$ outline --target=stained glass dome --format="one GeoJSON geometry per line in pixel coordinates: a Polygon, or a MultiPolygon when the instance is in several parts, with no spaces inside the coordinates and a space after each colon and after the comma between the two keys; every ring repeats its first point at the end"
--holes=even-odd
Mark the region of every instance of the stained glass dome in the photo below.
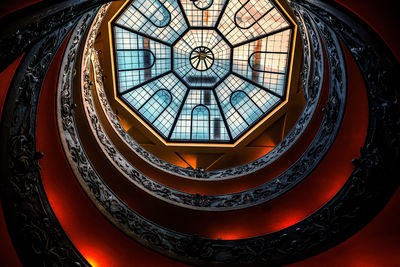
{"type": "Polygon", "coordinates": [[[241,137],[275,109],[286,99],[290,56],[292,44],[293,24],[275,2],[267,0],[184,0],[180,1],[164,0],[137,0],[128,4],[112,23],[117,95],[136,114],[167,142],[233,143],[241,137]]]}

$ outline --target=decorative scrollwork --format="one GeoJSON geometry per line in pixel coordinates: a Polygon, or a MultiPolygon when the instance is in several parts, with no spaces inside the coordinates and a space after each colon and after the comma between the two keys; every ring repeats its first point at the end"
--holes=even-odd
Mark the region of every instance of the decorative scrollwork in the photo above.
{"type": "Polygon", "coordinates": [[[72,2],[67,5],[65,3],[47,2],[38,4],[28,8],[23,9],[15,13],[0,19],[0,25],[2,25],[0,32],[0,70],[2,70],[25,51],[37,42],[42,39],[47,35],[68,24],[71,26],[71,23],[80,17],[88,11],[104,3],[109,2],[106,0],[86,0],[84,1],[72,2]]]}
{"type": "MultiPolygon", "coordinates": [[[[40,91],[48,68],[55,54],[77,21],[74,19],[65,21],[63,26],[47,35],[27,53],[19,68],[10,90],[10,97],[7,101],[5,108],[4,124],[2,126],[2,142],[1,147],[5,147],[6,154],[2,156],[2,192],[5,196],[2,201],[11,238],[23,264],[29,266],[90,266],[69,240],[59,223],[49,203],[41,180],[38,160],[43,157],[43,153],[35,150],[35,119],[40,91]]],[[[91,23],[91,18],[95,11],[93,10],[80,18],[79,24],[72,33],[72,40],[81,38],[85,29],[91,23]]],[[[75,14],[72,9],[69,15],[75,14]]]]}

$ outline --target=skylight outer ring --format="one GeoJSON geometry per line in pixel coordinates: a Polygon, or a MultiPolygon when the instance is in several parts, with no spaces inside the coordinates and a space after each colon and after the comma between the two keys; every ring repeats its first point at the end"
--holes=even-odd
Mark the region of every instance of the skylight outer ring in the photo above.
{"type": "MultiPolygon", "coordinates": [[[[158,75],[154,75],[149,79],[139,83],[129,88],[121,89],[117,81],[117,96],[156,132],[161,137],[167,142],[178,143],[213,143],[230,144],[234,143],[253,128],[269,114],[285,101],[288,89],[289,62],[290,62],[293,43],[293,24],[279,8],[270,1],[266,2],[271,5],[266,12],[248,27],[239,26],[234,18],[232,24],[239,29],[252,30],[254,25],[262,26],[257,24],[273,10],[274,10],[287,25],[260,35],[246,39],[242,42],[230,42],[227,37],[221,32],[220,23],[226,15],[228,7],[232,0],[223,2],[223,6],[219,11],[217,21],[211,26],[201,26],[191,25],[181,2],[177,2],[179,12],[183,17],[181,23],[185,22],[185,30],[180,33],[179,36],[169,42],[161,39],[162,35],[156,36],[148,35],[147,32],[140,32],[120,24],[120,18],[125,15],[127,9],[132,7],[140,0],[136,0],[128,5],[113,22],[114,34],[113,38],[115,55],[119,52],[117,39],[116,28],[120,28],[132,34],[137,34],[137,38],[147,39],[152,42],[169,47],[170,64],[169,68],[165,72],[158,75]],[[222,75],[215,80],[205,78],[202,74],[198,77],[194,76],[188,76],[189,80],[181,77],[178,72],[179,68],[175,65],[177,60],[175,48],[178,43],[191,31],[203,32],[212,31],[220,38],[219,42],[225,43],[229,48],[228,57],[229,65],[226,69],[226,74],[222,70],[222,75]],[[155,120],[150,119],[143,114],[144,107],[134,104],[130,101],[125,96],[138,89],[146,90],[149,85],[169,76],[173,77],[177,82],[170,87],[162,86],[157,89],[165,89],[170,90],[179,84],[186,89],[183,96],[179,103],[179,108],[175,114],[169,114],[169,119],[164,116],[163,121],[173,122],[168,131],[162,132],[159,127],[155,125],[156,121],[162,114],[158,114],[157,119],[155,120]],[[287,42],[282,41],[280,46],[287,47],[283,52],[274,52],[260,50],[256,50],[251,53],[246,60],[247,65],[239,66],[239,69],[244,66],[251,69],[253,73],[253,77],[245,77],[247,74],[240,73],[236,70],[234,61],[240,61],[234,58],[235,51],[240,55],[240,48],[258,41],[261,43],[265,40],[265,47],[267,47],[270,38],[278,35],[287,32],[287,42]],[[193,114],[186,115],[182,113],[191,95],[192,94],[203,94],[199,98],[206,99],[205,95],[210,95],[213,100],[216,112],[220,116],[216,122],[214,115],[210,116],[210,121],[202,123],[205,125],[210,125],[208,129],[202,128],[201,124],[193,120],[193,114]],[[242,90],[243,85],[244,86],[258,92],[246,93],[251,101],[242,101],[237,108],[230,102],[231,106],[230,110],[226,110],[220,98],[218,91],[219,87],[224,87],[232,89],[231,95],[238,90],[242,90]],[[253,68],[255,63],[250,64],[251,57],[255,58],[254,54],[275,54],[273,53],[285,55],[284,66],[278,66],[284,70],[281,72],[267,70],[269,62],[274,62],[274,57],[269,61],[264,58],[264,69],[260,70],[253,68]],[[268,75],[262,73],[264,72],[271,75],[270,80],[273,80],[272,75],[282,75],[274,77],[280,84],[281,92],[276,92],[269,88],[265,87],[265,81],[258,82],[254,76],[263,76],[264,81],[268,75]],[[265,95],[263,98],[274,99],[267,103],[268,108],[261,108],[253,98],[260,93],[265,95]],[[178,121],[182,123],[183,116],[192,118],[183,122],[185,125],[189,124],[190,130],[184,130],[180,137],[176,135],[179,127],[178,121]],[[244,111],[249,112],[261,110],[262,114],[239,114],[244,111]],[[243,105],[255,105],[252,110],[244,110],[243,105]],[[200,134],[193,134],[195,125],[200,134]],[[238,117],[235,122],[230,121],[232,117],[238,117]],[[234,133],[236,127],[243,127],[234,133]],[[223,137],[219,136],[222,130],[223,137]],[[201,136],[197,138],[193,138],[193,136],[201,136]],[[214,128],[211,127],[220,127],[220,129],[214,128]],[[202,138],[207,135],[209,138],[202,138]],[[234,115],[227,113],[236,113],[234,115]]],[[[191,49],[190,53],[187,53],[188,65],[192,68],[201,73],[207,72],[217,65],[216,61],[218,59],[213,50],[209,48],[214,57],[211,65],[206,68],[201,70],[195,68],[189,58],[198,46],[191,49]]],[[[173,11],[166,8],[167,0],[162,5],[169,13],[169,24],[159,28],[165,29],[174,23],[173,11]]],[[[197,1],[191,1],[193,5],[202,12],[207,9],[211,9],[215,3],[220,3],[217,1],[211,0],[209,5],[205,8],[200,8],[196,6],[197,1]]],[[[116,75],[117,80],[119,81],[121,71],[118,64],[119,59],[118,55],[115,57],[116,75]]],[[[248,1],[235,12],[235,17],[243,7],[251,1],[248,1]]],[[[203,105],[201,100],[192,107],[192,114],[194,108],[198,105],[203,105]]],[[[154,62],[161,61],[155,54],[154,62]]],[[[167,112],[167,107],[160,112],[164,114],[167,112]]],[[[146,102],[155,95],[150,95],[146,102]]],[[[270,69],[275,66],[271,63],[270,69]]],[[[164,106],[173,106],[169,103],[164,106]]],[[[203,118],[197,116],[201,121],[203,118]]],[[[260,100],[266,102],[268,100],[260,100]]]]}

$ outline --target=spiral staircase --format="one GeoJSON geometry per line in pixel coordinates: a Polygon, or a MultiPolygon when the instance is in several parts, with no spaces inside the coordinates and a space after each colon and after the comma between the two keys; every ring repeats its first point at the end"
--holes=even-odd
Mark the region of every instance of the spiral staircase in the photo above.
{"type": "MultiPolygon", "coordinates": [[[[277,0],[268,2],[290,23],[291,44],[288,50],[286,92],[281,95],[281,101],[269,109],[235,139],[229,132],[229,142],[212,142],[211,129],[206,143],[191,139],[174,141],[170,137],[162,139],[162,134],[118,93],[118,69],[113,28],[117,19],[130,7],[133,1],[65,1],[58,3],[43,1],[16,1],[0,12],[1,30],[1,159],[1,266],[373,266],[396,266],[399,261],[399,207],[400,117],[399,88],[396,78],[400,75],[399,42],[388,29],[396,20],[396,5],[389,2],[382,7],[371,0],[359,5],[358,1],[277,0]]],[[[213,61],[219,56],[203,48],[197,52],[200,61],[212,54],[213,61]]],[[[201,12],[221,2],[222,14],[230,1],[211,1],[201,12]]],[[[205,63],[201,71],[211,68],[212,61],[205,63]]],[[[207,108],[208,96],[203,98],[201,106],[207,108]]],[[[205,1],[184,2],[196,6],[205,1]]],[[[184,1],[163,1],[181,5],[184,1]]],[[[280,31],[274,31],[264,36],[272,36],[280,31]]],[[[225,124],[228,133],[233,125],[225,124]]],[[[214,130],[215,139],[222,135],[214,130]]]]}

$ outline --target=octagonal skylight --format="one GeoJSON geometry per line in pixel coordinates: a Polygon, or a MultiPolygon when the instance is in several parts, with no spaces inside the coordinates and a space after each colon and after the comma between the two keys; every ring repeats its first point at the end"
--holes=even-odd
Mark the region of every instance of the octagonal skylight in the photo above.
{"type": "Polygon", "coordinates": [[[126,104],[164,139],[169,142],[233,143],[278,106],[286,98],[288,69],[293,26],[274,2],[269,0],[137,0],[128,4],[112,23],[114,48],[116,62],[117,96],[126,104]]]}

